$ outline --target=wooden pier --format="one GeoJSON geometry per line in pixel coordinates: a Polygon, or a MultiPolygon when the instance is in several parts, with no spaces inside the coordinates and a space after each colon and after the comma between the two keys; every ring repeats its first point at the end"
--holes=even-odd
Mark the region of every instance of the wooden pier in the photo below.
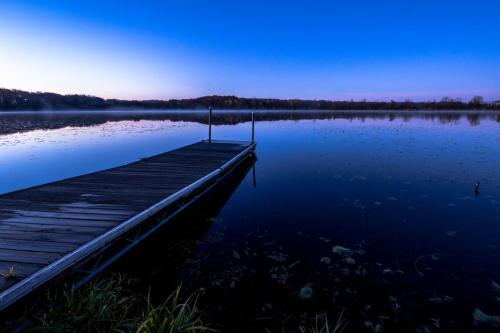
{"type": "Polygon", "coordinates": [[[80,281],[86,281],[132,246],[146,237],[175,215],[213,187],[224,177],[229,174],[241,163],[253,154],[255,142],[217,141],[211,140],[197,143],[122,166],[6,194],[0,196],[0,291],[0,311],[62,276],[92,263],[80,281]]]}

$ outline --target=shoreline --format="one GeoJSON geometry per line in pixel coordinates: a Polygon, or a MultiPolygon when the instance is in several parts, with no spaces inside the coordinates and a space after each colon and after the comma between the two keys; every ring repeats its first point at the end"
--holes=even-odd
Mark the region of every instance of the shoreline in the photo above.
{"type": "MultiPolygon", "coordinates": [[[[438,109],[434,110],[428,109],[409,109],[405,110],[389,109],[298,109],[223,109],[213,108],[213,111],[219,113],[249,113],[253,112],[260,113],[315,113],[337,113],[342,114],[346,113],[353,114],[441,114],[500,114],[500,110],[492,109],[438,109]]],[[[125,108],[119,108],[115,109],[57,109],[53,110],[49,109],[41,110],[0,110],[0,115],[5,114],[45,114],[49,113],[66,114],[104,113],[162,113],[201,114],[209,111],[206,109],[173,109],[125,108]]]]}
{"type": "MultiPolygon", "coordinates": [[[[57,129],[71,126],[76,127],[92,126],[110,122],[133,120],[137,121],[144,120],[159,121],[168,120],[174,122],[193,122],[201,124],[208,124],[208,111],[202,110],[146,110],[142,109],[126,110],[106,110],[24,111],[0,111],[0,135],[5,135],[36,130],[46,130],[57,129]]],[[[332,110],[251,110],[247,109],[237,110],[224,110],[214,110],[213,125],[234,125],[250,121],[250,114],[254,112],[256,121],[310,120],[370,118],[376,119],[395,118],[416,118],[429,119],[436,118],[444,122],[457,120],[464,117],[473,122],[487,118],[500,122],[500,111],[494,110],[422,110],[418,111],[414,110],[332,110]]]]}

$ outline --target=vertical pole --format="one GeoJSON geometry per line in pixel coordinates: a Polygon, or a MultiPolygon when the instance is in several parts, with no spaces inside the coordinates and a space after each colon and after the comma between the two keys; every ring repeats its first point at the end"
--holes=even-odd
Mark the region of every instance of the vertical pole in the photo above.
{"type": "Polygon", "coordinates": [[[211,135],[212,118],[212,108],[210,105],[209,110],[209,124],[208,141],[210,145],[211,142],[212,133],[211,135]]]}
{"type": "Polygon", "coordinates": [[[254,116],[254,112],[251,113],[252,125],[252,131],[251,142],[254,143],[254,139],[255,129],[254,131],[255,125],[254,116]]]}
{"type": "Polygon", "coordinates": [[[253,187],[256,188],[256,176],[255,165],[255,161],[254,161],[252,166],[253,180],[253,187]]]}

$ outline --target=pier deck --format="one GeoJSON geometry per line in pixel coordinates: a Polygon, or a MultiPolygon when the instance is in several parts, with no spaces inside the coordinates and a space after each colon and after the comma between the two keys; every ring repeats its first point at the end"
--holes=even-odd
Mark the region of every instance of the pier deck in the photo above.
{"type": "Polygon", "coordinates": [[[103,251],[153,217],[160,221],[156,215],[167,210],[171,213],[162,213],[162,220],[187,202],[189,197],[213,184],[219,177],[230,172],[240,162],[252,154],[256,144],[248,142],[203,141],[122,166],[14,192],[0,196],[0,292],[0,311],[23,297],[103,251]],[[16,277],[9,276],[8,272],[12,266],[16,277]]]}

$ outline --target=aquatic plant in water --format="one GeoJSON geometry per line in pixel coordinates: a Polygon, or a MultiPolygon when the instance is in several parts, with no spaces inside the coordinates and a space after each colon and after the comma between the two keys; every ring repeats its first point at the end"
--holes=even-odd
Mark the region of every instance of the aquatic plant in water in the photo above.
{"type": "Polygon", "coordinates": [[[300,327],[298,332],[305,333],[340,333],[344,331],[348,323],[342,318],[344,313],[341,313],[334,326],[330,327],[327,315],[325,314],[320,315],[316,315],[314,325],[307,327],[300,327]]]}
{"type": "Polygon", "coordinates": [[[312,288],[310,284],[306,284],[306,285],[302,287],[299,293],[299,299],[305,300],[309,300],[313,297],[314,293],[312,288]]]}
{"type": "Polygon", "coordinates": [[[472,316],[473,316],[475,326],[476,325],[482,326],[480,325],[488,326],[496,328],[500,327],[500,316],[494,315],[490,315],[486,314],[483,312],[478,308],[476,308],[473,312],[472,316]]]}
{"type": "Polygon", "coordinates": [[[495,293],[500,294],[500,284],[499,284],[494,281],[492,281],[491,286],[492,291],[495,293]]]}
{"type": "Polygon", "coordinates": [[[351,255],[352,251],[351,249],[339,245],[332,247],[332,252],[335,254],[343,256],[344,255],[351,255]]]}

